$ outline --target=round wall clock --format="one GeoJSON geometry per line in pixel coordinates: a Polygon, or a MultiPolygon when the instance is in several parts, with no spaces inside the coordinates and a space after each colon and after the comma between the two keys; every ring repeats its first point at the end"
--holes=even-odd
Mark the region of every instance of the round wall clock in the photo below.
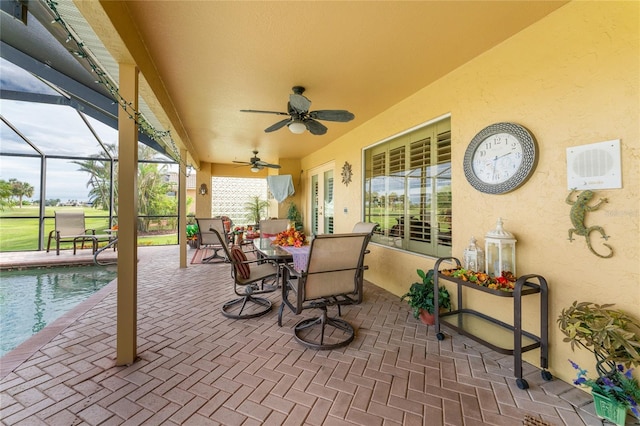
{"type": "Polygon", "coordinates": [[[352,179],[352,166],[347,162],[345,162],[342,168],[341,177],[342,175],[342,183],[343,183],[348,186],[352,179]]]}
{"type": "Polygon", "coordinates": [[[538,156],[538,148],[535,140],[529,131],[520,124],[506,123],[496,123],[488,126],[475,135],[466,150],[463,162],[465,177],[472,186],[479,191],[490,194],[503,194],[514,190],[524,184],[532,174],[537,164],[538,156]]]}

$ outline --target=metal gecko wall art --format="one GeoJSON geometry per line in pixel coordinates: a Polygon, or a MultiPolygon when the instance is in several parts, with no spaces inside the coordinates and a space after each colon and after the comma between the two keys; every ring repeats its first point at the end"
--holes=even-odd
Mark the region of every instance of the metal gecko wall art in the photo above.
{"type": "Polygon", "coordinates": [[[609,253],[605,255],[596,252],[591,243],[591,232],[595,231],[599,232],[604,240],[608,240],[609,237],[601,226],[590,226],[588,227],[584,224],[586,213],[597,210],[601,205],[608,202],[608,198],[600,198],[599,202],[593,206],[588,205],[589,201],[595,196],[592,190],[586,190],[578,194],[575,201],[571,201],[571,197],[575,193],[576,189],[572,189],[566,199],[566,203],[572,206],[570,212],[570,217],[573,227],[568,231],[569,241],[574,241],[573,234],[585,237],[587,245],[590,251],[597,256],[603,258],[609,258],[613,256],[613,248],[607,243],[602,244],[609,249],[609,253]]]}

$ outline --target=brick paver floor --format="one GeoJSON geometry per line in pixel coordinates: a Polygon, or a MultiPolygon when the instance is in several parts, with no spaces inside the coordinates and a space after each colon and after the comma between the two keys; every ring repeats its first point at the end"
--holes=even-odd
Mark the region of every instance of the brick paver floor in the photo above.
{"type": "Polygon", "coordinates": [[[116,296],[115,282],[17,349],[1,358],[0,419],[5,425],[259,425],[522,425],[526,415],[555,426],[601,425],[594,415],[589,395],[560,380],[543,381],[538,369],[525,362],[525,377],[531,387],[525,391],[517,388],[512,369],[512,357],[498,354],[465,337],[448,333],[446,340],[438,341],[430,328],[413,319],[406,304],[388,292],[366,282],[364,303],[343,308],[343,318],[356,327],[356,338],[349,346],[331,352],[306,349],[293,339],[292,326],[300,319],[286,310],[283,327],[277,326],[278,291],[270,295],[275,309],[263,317],[246,320],[232,320],[220,315],[221,304],[233,297],[229,264],[194,264],[185,269],[178,268],[178,246],[140,248],[138,291],[138,361],[129,366],[115,366],[116,296]]]}

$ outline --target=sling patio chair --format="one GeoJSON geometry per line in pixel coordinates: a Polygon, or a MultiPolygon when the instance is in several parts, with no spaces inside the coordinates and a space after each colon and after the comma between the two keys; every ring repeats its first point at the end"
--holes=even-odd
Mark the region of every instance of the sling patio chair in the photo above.
{"type": "Polygon", "coordinates": [[[332,234],[318,235],[312,240],[307,264],[304,270],[298,271],[288,264],[283,265],[282,302],[278,316],[278,325],[282,327],[282,318],[285,305],[297,315],[308,309],[321,309],[320,316],[300,320],[294,327],[294,336],[300,343],[309,348],[323,350],[334,349],[348,345],[355,338],[355,329],[347,321],[328,315],[328,307],[338,305],[338,316],[341,316],[340,306],[358,304],[362,297],[364,272],[367,268],[364,264],[365,250],[370,238],[370,233],[353,233],[349,234],[332,234]]]}
{"type": "Polygon", "coordinates": [[[225,253],[224,248],[229,245],[228,233],[226,232],[223,218],[196,218],[199,231],[199,241],[198,248],[201,249],[208,248],[213,250],[213,254],[207,257],[202,259],[202,263],[207,263],[217,259],[224,261],[228,261],[229,260],[225,253]],[[217,234],[210,230],[212,229],[216,230],[217,234]]]}
{"type": "MultiPolygon", "coordinates": [[[[265,298],[255,296],[261,294],[274,292],[277,288],[278,266],[271,262],[261,262],[257,260],[248,260],[243,250],[238,246],[229,247],[225,244],[222,248],[231,264],[231,275],[233,279],[234,292],[238,297],[223,304],[221,313],[226,317],[234,319],[245,319],[257,317],[266,314],[271,310],[272,302],[265,298]]],[[[212,228],[209,230],[220,238],[224,238],[217,229],[212,228]]]]}
{"type": "Polygon", "coordinates": [[[287,230],[289,223],[289,219],[267,219],[265,220],[261,220],[259,224],[260,235],[263,237],[271,237],[275,236],[279,233],[287,230]]]}
{"type": "Polygon", "coordinates": [[[378,224],[377,223],[365,222],[357,222],[354,226],[352,232],[355,233],[369,233],[371,236],[375,230],[378,226],[378,224]]]}
{"type": "Polygon", "coordinates": [[[70,242],[74,244],[74,253],[75,255],[76,243],[82,242],[83,246],[86,241],[91,241],[94,253],[96,250],[97,241],[95,238],[95,229],[87,229],[85,223],[85,216],[84,212],[59,212],[54,212],[55,218],[54,230],[49,232],[46,252],[50,251],[51,240],[55,240],[56,246],[56,254],[60,255],[60,243],[65,242],[70,242]]]}

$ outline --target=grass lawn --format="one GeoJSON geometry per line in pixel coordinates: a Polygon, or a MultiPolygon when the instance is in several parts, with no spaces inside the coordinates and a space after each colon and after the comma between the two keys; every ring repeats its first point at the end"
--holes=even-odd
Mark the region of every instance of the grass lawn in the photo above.
{"type": "MultiPolygon", "coordinates": [[[[22,208],[14,207],[0,211],[0,251],[26,251],[38,249],[39,211],[39,206],[23,206],[22,208]]],[[[54,211],[71,211],[75,212],[84,211],[85,215],[85,224],[88,229],[95,229],[96,234],[104,234],[109,227],[108,222],[108,215],[106,211],[98,210],[88,207],[45,207],[45,216],[52,216],[44,220],[44,248],[46,248],[49,233],[55,227],[54,211]]],[[[160,245],[177,244],[177,233],[175,229],[165,231],[169,233],[156,233],[148,235],[138,234],[138,245],[160,245]]],[[[62,243],[60,248],[69,249],[73,247],[72,243],[62,243]]],[[[52,241],[52,249],[56,243],[52,241]]]]}

